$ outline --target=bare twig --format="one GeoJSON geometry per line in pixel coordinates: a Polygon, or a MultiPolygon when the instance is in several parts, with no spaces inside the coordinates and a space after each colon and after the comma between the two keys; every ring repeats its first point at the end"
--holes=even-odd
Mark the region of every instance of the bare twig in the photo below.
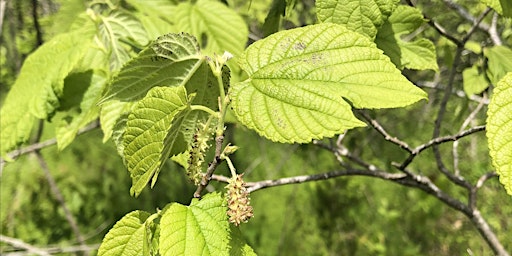
{"type": "MultiPolygon", "coordinates": [[[[7,153],[7,158],[14,159],[18,158],[19,156],[39,150],[56,144],[57,143],[57,139],[56,138],[52,138],[41,142],[37,142],[30,145],[26,147],[16,150],[7,153]]],[[[77,136],[85,133],[95,129],[99,127],[99,121],[95,121],[82,128],[77,132],[77,136]]],[[[0,159],[0,176],[1,176],[4,164],[5,164],[5,160],[1,158],[0,159]]]]}
{"type": "Polygon", "coordinates": [[[376,130],[383,136],[385,140],[389,141],[410,153],[414,152],[413,151],[413,150],[408,144],[403,141],[402,141],[396,137],[389,135],[387,131],[379,124],[377,120],[373,119],[363,112],[361,110],[359,113],[361,114],[364,119],[370,123],[372,127],[376,130]]]}
{"type": "Polygon", "coordinates": [[[207,169],[207,173],[203,176],[199,185],[194,193],[194,198],[201,198],[201,194],[202,192],[209,183],[215,170],[222,160],[220,156],[221,156],[222,150],[222,144],[224,139],[224,135],[222,133],[221,135],[217,135],[215,139],[216,143],[215,144],[215,155],[213,160],[209,165],[207,169]]]}
{"type": "Polygon", "coordinates": [[[29,244],[19,239],[14,238],[6,236],[0,234],[0,241],[9,244],[15,248],[26,250],[27,253],[36,254],[36,255],[45,256],[50,256],[50,255],[47,251],[43,249],[29,244]]]}
{"type": "MultiPolygon", "coordinates": [[[[85,241],[81,233],[77,223],[74,217],[68,207],[62,194],[49,170],[48,166],[41,153],[37,150],[33,153],[35,154],[42,169],[50,186],[53,195],[63,209],[65,216],[78,241],[81,246],[86,246],[85,241]]],[[[86,256],[89,253],[85,252],[86,256]]]]}
{"type": "Polygon", "coordinates": [[[491,25],[489,29],[487,30],[491,39],[495,45],[502,45],[502,41],[497,30],[497,26],[498,14],[495,12],[493,15],[491,25]]]}
{"type": "Polygon", "coordinates": [[[6,0],[0,0],[0,37],[2,34],[3,23],[5,15],[6,3],[7,3],[6,0]]]}

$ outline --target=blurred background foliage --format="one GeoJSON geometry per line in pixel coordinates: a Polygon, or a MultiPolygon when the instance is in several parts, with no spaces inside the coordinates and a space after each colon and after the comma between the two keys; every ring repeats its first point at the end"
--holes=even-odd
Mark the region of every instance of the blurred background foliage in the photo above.
{"type": "MultiPolygon", "coordinates": [[[[324,181],[270,188],[252,193],[255,217],[241,228],[249,243],[259,255],[491,255],[492,251],[466,217],[424,192],[385,181],[366,177],[343,177],[324,181]]],[[[41,151],[58,185],[88,244],[99,244],[105,234],[117,220],[132,210],[139,209],[152,212],[171,201],[188,204],[195,189],[179,166],[169,161],[153,190],[146,189],[137,199],[129,196],[131,180],[111,141],[103,144],[101,132],[97,130],[80,136],[67,148],[59,153],[54,145],[41,151]]],[[[59,204],[54,197],[35,156],[26,155],[2,167],[0,174],[0,208],[1,234],[43,247],[52,246],[64,247],[76,244],[76,240],[59,204]]],[[[342,168],[332,154],[314,145],[282,145],[273,143],[236,124],[230,124],[227,131],[228,140],[241,148],[233,157],[234,163],[245,175],[247,181],[252,181],[326,172],[342,168]]],[[[0,40],[0,101],[13,83],[25,57],[38,47],[31,0],[8,1],[0,40]]],[[[429,94],[429,100],[404,109],[371,111],[366,112],[378,120],[387,130],[413,147],[430,140],[441,93],[433,89],[425,89],[429,94]]],[[[392,170],[391,163],[405,160],[406,153],[385,140],[370,127],[353,130],[347,133],[344,143],[353,154],[383,169],[392,170]]],[[[480,190],[478,204],[483,214],[508,250],[512,250],[512,230],[512,199],[507,195],[497,179],[492,179],[480,190]]],[[[484,133],[476,133],[459,141],[460,172],[473,183],[483,174],[492,170],[484,133]]],[[[73,0],[74,5],[63,5],[65,0],[40,0],[37,11],[43,31],[43,40],[63,31],[70,12],[59,12],[61,6],[74,6],[81,12],[87,1],[73,0]]],[[[431,81],[439,78],[442,85],[453,59],[454,46],[426,25],[421,32],[436,43],[440,67],[440,77],[431,72],[403,71],[413,81],[431,81]]],[[[227,0],[228,4],[237,10],[248,22],[254,41],[264,35],[262,28],[272,1],[255,1],[227,0]]],[[[421,171],[448,193],[461,200],[467,197],[464,190],[451,184],[438,172],[432,151],[428,150],[415,159],[410,168],[421,171]]],[[[449,103],[442,134],[453,134],[458,132],[463,121],[478,104],[464,97],[453,96],[449,103]]],[[[419,1],[420,7],[427,13],[436,14],[436,20],[458,36],[472,25],[453,12],[448,12],[441,1],[419,1]]],[[[295,0],[287,8],[282,28],[314,23],[314,2],[309,0],[295,0]]],[[[460,2],[475,16],[486,8],[476,0],[460,2]]],[[[509,20],[504,20],[502,36],[507,45],[512,45],[512,33],[509,20]]],[[[472,39],[483,46],[491,44],[486,35],[478,31],[472,39]]],[[[478,55],[468,51],[463,57],[464,65],[471,66],[478,55]]],[[[43,130],[43,140],[52,137],[54,127],[50,124],[43,130]]],[[[481,111],[471,125],[485,124],[485,111],[481,111]]],[[[440,146],[445,155],[451,155],[452,143],[447,143],[440,146]]],[[[11,251],[12,247],[2,243],[0,249],[1,254],[11,251]]],[[[210,189],[222,190],[225,184],[213,183],[210,189]]],[[[229,170],[222,164],[217,173],[227,175],[229,170]]],[[[457,77],[456,90],[462,90],[461,77],[457,77]]],[[[485,21],[490,23],[490,16],[485,21]]]]}

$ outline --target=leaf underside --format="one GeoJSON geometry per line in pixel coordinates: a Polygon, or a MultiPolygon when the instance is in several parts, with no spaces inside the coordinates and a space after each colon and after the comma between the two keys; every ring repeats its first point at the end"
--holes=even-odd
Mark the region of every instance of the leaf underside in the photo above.
{"type": "Polygon", "coordinates": [[[356,108],[389,108],[406,106],[426,97],[425,93],[409,82],[367,37],[347,29],[341,25],[324,23],[276,33],[251,45],[241,57],[240,64],[250,77],[242,82],[233,84],[230,93],[234,112],[240,122],[264,136],[274,141],[289,143],[297,142],[303,143],[324,137],[329,137],[348,129],[365,125],[361,121],[357,120],[352,113],[348,101],[356,108]]]}

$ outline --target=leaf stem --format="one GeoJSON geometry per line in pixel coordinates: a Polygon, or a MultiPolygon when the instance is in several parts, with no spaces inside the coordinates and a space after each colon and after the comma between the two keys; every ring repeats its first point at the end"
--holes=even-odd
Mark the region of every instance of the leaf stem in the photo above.
{"type": "Polygon", "coordinates": [[[192,110],[198,110],[203,111],[215,117],[218,116],[219,113],[214,111],[211,109],[205,106],[201,105],[191,105],[190,108],[192,110]]]}

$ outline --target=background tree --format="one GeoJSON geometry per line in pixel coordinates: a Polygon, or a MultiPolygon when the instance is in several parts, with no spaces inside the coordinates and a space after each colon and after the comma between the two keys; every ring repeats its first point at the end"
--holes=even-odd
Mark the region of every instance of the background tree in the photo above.
{"type": "MultiPolygon", "coordinates": [[[[208,247],[206,254],[228,253],[272,255],[348,255],[486,254],[509,255],[511,200],[502,187],[510,192],[510,149],[507,145],[510,101],[511,42],[510,7],[506,1],[472,1],[461,4],[447,0],[426,3],[381,1],[354,4],[347,1],[205,1],[73,1],[0,1],[2,28],[2,73],[1,152],[2,156],[1,185],[2,255],[19,251],[42,255],[53,253],[91,253],[104,241],[99,254],[177,254],[208,247]],[[339,60],[346,68],[314,77],[328,84],[333,76],[363,70],[374,60],[387,67],[380,76],[352,81],[373,86],[369,89],[343,95],[342,105],[343,123],[326,115],[319,122],[322,128],[301,131],[291,117],[288,130],[267,124],[273,119],[244,96],[244,91],[264,88],[254,82],[272,78],[289,79],[290,75],[299,82],[284,81],[286,94],[276,94],[279,105],[295,92],[307,93],[308,78],[297,79],[304,70],[316,65],[326,69],[339,60]],[[224,188],[237,169],[243,172],[255,217],[238,228],[228,222],[224,196],[213,191],[231,194],[224,188]],[[215,239],[205,235],[205,244],[182,249],[168,241],[196,242],[179,233],[174,239],[167,224],[180,216],[179,212],[190,213],[200,225],[185,226],[200,233],[216,232],[215,239]],[[343,33],[348,51],[358,43],[359,50],[348,54],[335,45],[330,54],[312,34],[324,39],[333,36],[323,30],[343,33]],[[169,114],[151,121],[171,128],[154,128],[148,137],[138,131],[147,109],[169,114]],[[265,73],[265,63],[259,52],[271,51],[286,64],[265,73]],[[314,49],[320,54],[297,61],[286,54],[314,49]],[[156,152],[155,167],[136,168],[149,160],[137,160],[138,151],[144,157],[156,152]],[[398,79],[399,90],[391,94],[379,79],[398,79]],[[200,227],[211,222],[222,223],[213,232],[200,227]],[[243,115],[246,107],[252,108],[257,119],[243,115]],[[362,65],[346,62],[351,57],[361,58],[362,65]],[[268,141],[297,142],[308,144],[281,144],[268,141]],[[128,238],[112,244],[112,236],[128,238]],[[229,250],[218,236],[231,241],[229,250]],[[227,50],[235,56],[231,61],[223,52],[227,50]],[[163,143],[161,147],[146,147],[149,143],[163,143]],[[222,94],[229,94],[231,102],[223,101],[222,94]],[[291,44],[285,39],[294,37],[299,43],[291,44]],[[143,189],[152,178],[152,190],[143,189]],[[199,217],[206,212],[216,218],[199,217]]],[[[289,116],[295,110],[305,119],[304,103],[321,114],[325,102],[296,98],[288,108],[270,107],[289,116]]],[[[342,86],[329,94],[344,93],[342,86]]],[[[361,77],[372,76],[368,69],[361,77]]],[[[311,118],[306,125],[319,121],[311,118]]]]}

